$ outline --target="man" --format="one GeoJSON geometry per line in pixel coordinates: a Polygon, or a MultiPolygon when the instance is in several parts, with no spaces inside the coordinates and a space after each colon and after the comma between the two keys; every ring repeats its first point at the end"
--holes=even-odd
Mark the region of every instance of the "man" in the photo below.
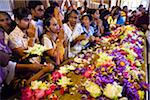
{"type": "MultiPolygon", "coordinates": [[[[12,50],[13,52],[16,56],[17,57],[21,57],[25,56],[24,50],[26,50],[29,46],[33,46],[35,42],[35,28],[34,30],[32,23],[31,25],[31,20],[32,18],[30,10],[26,8],[17,8],[19,9],[15,9],[14,12],[14,16],[16,24],[15,28],[9,33],[9,46],[12,50]]],[[[11,26],[10,27],[11,29],[11,26]]]]}
{"type": "Polygon", "coordinates": [[[45,11],[44,6],[41,1],[37,0],[30,0],[28,3],[28,8],[31,10],[32,18],[33,19],[32,22],[36,28],[37,38],[43,33],[43,22],[42,17],[43,19],[44,11],[45,11]]]}

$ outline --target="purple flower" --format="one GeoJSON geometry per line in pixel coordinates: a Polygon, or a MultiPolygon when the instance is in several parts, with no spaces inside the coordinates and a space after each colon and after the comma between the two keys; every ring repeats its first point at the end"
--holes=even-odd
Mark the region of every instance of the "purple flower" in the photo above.
{"type": "Polygon", "coordinates": [[[140,100],[138,94],[138,90],[137,92],[136,88],[134,88],[133,84],[128,81],[124,79],[123,84],[123,92],[122,93],[124,97],[124,95],[128,97],[128,99],[135,100],[140,100]]]}
{"type": "Polygon", "coordinates": [[[150,84],[148,84],[145,82],[141,82],[139,83],[141,87],[141,88],[145,90],[146,92],[146,90],[150,91],[150,84]]]}
{"type": "Polygon", "coordinates": [[[86,69],[87,68],[76,68],[75,71],[76,74],[81,74],[85,73],[86,69]]]}

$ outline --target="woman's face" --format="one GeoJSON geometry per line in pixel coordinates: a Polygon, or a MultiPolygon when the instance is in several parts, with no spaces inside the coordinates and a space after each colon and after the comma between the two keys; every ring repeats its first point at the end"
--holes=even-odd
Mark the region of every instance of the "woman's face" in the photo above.
{"type": "Polygon", "coordinates": [[[72,12],[69,17],[69,19],[68,19],[71,25],[71,26],[75,26],[78,20],[78,14],[77,14],[73,12],[72,12]]]}
{"type": "Polygon", "coordinates": [[[96,11],[93,16],[95,19],[99,19],[100,16],[99,11],[100,10],[96,10],[96,11]]]}
{"type": "Polygon", "coordinates": [[[82,22],[84,26],[89,26],[90,24],[90,20],[88,16],[84,16],[86,17],[83,17],[82,22]]]}
{"type": "Polygon", "coordinates": [[[10,26],[12,21],[9,16],[8,16],[4,14],[0,14],[0,27],[1,27],[6,30],[7,30],[12,26],[10,26]]]}
{"type": "Polygon", "coordinates": [[[32,17],[33,16],[29,15],[28,16],[20,20],[17,19],[16,22],[21,29],[25,30],[29,28],[29,25],[31,21],[32,17]]]}
{"type": "Polygon", "coordinates": [[[54,33],[58,33],[60,30],[60,28],[56,19],[53,17],[50,21],[50,23],[49,30],[54,33]]]}

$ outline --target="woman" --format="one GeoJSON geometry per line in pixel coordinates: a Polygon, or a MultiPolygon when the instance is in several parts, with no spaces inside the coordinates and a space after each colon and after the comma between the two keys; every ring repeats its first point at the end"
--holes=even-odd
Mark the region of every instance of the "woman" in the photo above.
{"type": "Polygon", "coordinates": [[[115,28],[115,26],[117,23],[117,21],[119,17],[121,9],[120,7],[114,7],[111,12],[110,16],[109,16],[107,21],[108,21],[109,26],[110,24],[110,28],[115,28]]]}
{"type": "Polygon", "coordinates": [[[44,20],[45,35],[44,33],[42,40],[42,44],[48,49],[46,53],[47,53],[47,55],[54,59],[57,65],[59,65],[64,59],[64,52],[65,54],[64,45],[64,33],[62,29],[60,29],[60,25],[59,27],[57,20],[56,21],[55,17],[50,17],[44,20]]]}
{"type": "Polygon", "coordinates": [[[110,25],[108,23],[108,21],[107,21],[110,15],[110,12],[108,10],[104,10],[103,12],[102,10],[101,17],[102,21],[103,19],[104,32],[102,35],[105,36],[110,34],[110,25]]]}
{"type": "Polygon", "coordinates": [[[55,17],[55,18],[57,21],[60,27],[61,25],[62,27],[62,20],[64,19],[62,14],[60,10],[59,4],[56,2],[52,2],[50,7],[49,7],[45,10],[44,17],[46,19],[50,17],[51,16],[55,17]]]}
{"type": "Polygon", "coordinates": [[[64,33],[65,31],[66,41],[67,39],[69,43],[68,44],[68,57],[74,57],[77,52],[75,51],[80,51],[81,48],[80,48],[76,46],[74,48],[74,45],[79,43],[81,41],[86,39],[86,37],[83,33],[83,35],[81,34],[85,31],[83,31],[81,23],[76,23],[79,22],[78,16],[78,12],[75,10],[73,10],[69,12],[68,11],[65,17],[65,23],[63,25],[64,33]],[[78,49],[80,50],[77,50],[78,49]]]}
{"type": "Polygon", "coordinates": [[[91,26],[95,27],[94,28],[94,36],[99,36],[97,37],[102,36],[100,35],[104,33],[104,28],[102,23],[102,19],[101,21],[99,11],[98,9],[89,9],[88,13],[92,16],[93,19],[92,20],[91,26]]]}

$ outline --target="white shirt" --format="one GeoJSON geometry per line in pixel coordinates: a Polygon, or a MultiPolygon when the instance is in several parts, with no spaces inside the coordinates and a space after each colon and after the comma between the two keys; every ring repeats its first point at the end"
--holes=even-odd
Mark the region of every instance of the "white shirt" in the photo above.
{"type": "Polygon", "coordinates": [[[15,75],[16,62],[9,61],[7,66],[3,67],[0,66],[0,70],[1,72],[0,73],[3,74],[3,79],[1,76],[0,79],[0,86],[4,80],[9,86],[9,84],[13,79],[15,75]]]}
{"type": "Polygon", "coordinates": [[[9,47],[12,49],[19,48],[20,47],[24,49],[27,49],[28,47],[28,40],[29,40],[26,34],[24,33],[23,32],[20,28],[16,26],[14,30],[9,34],[9,47]]]}
{"type": "MultiPolygon", "coordinates": [[[[84,32],[82,27],[80,23],[77,23],[75,26],[74,30],[72,31],[69,26],[65,23],[66,24],[63,24],[64,31],[66,36],[67,40],[69,40],[69,42],[71,42],[77,38],[77,37],[81,35],[81,33],[83,33],[84,32]]],[[[77,43],[75,46],[70,48],[69,46],[68,51],[68,57],[74,57],[77,53],[81,51],[82,47],[80,44],[81,43],[77,43]]]]}
{"type": "Polygon", "coordinates": [[[63,23],[63,27],[66,37],[67,35],[67,40],[68,38],[70,42],[71,42],[77,38],[77,37],[81,35],[82,32],[83,34],[83,30],[81,24],[79,23],[76,24],[74,30],[72,31],[69,26],[65,23],[64,25],[63,23]]]}
{"type": "Polygon", "coordinates": [[[44,47],[46,47],[48,49],[52,49],[56,47],[56,43],[55,45],[54,41],[50,40],[48,35],[46,34],[44,34],[43,37],[43,43],[44,47]]]}

